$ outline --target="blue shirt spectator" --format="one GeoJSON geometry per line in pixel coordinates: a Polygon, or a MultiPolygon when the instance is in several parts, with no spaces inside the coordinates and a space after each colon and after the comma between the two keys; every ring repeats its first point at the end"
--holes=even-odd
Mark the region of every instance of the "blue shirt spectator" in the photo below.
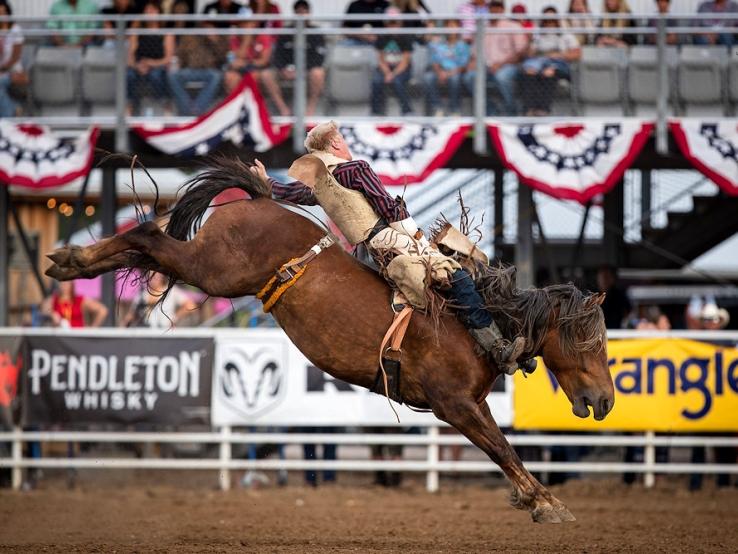
{"type": "MultiPolygon", "coordinates": [[[[732,27],[736,26],[736,20],[713,18],[704,15],[698,19],[695,24],[705,27],[713,28],[715,32],[695,35],[694,40],[695,44],[715,44],[727,46],[732,46],[735,42],[735,37],[733,33],[718,29],[722,27],[732,27]]],[[[732,0],[707,0],[699,5],[697,12],[699,14],[728,14],[733,13],[738,14],[738,3],[732,0]]]]}
{"type": "MultiPolygon", "coordinates": [[[[457,32],[446,36],[436,41],[429,42],[428,46],[430,55],[430,69],[426,72],[424,80],[428,107],[430,114],[440,116],[444,115],[440,107],[439,86],[447,85],[449,94],[448,111],[454,114],[460,113],[460,105],[462,77],[471,59],[471,46],[461,38],[457,32]]],[[[446,27],[460,28],[460,22],[456,20],[446,21],[446,27]]]]}

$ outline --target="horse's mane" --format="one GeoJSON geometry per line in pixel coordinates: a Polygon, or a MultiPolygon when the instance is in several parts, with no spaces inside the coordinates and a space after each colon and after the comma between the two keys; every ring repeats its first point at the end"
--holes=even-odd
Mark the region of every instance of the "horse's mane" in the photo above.
{"type": "Polygon", "coordinates": [[[488,308],[496,316],[503,316],[496,319],[507,336],[522,335],[531,348],[526,355],[539,354],[546,334],[546,330],[553,326],[558,328],[561,351],[566,355],[572,356],[582,352],[597,352],[603,347],[605,338],[605,326],[603,313],[598,304],[594,302],[591,294],[585,294],[571,283],[553,285],[542,288],[517,289],[516,270],[513,266],[479,266],[478,268],[477,285],[484,298],[488,308]]]}

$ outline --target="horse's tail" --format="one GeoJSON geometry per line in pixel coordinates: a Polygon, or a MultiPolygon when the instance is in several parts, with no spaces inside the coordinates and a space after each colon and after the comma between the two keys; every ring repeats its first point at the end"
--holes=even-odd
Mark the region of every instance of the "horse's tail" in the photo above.
{"type": "Polygon", "coordinates": [[[231,188],[237,188],[247,192],[252,198],[271,197],[271,188],[269,184],[255,175],[249,170],[253,165],[234,158],[219,157],[209,162],[211,168],[199,174],[191,179],[182,186],[185,192],[169,212],[169,221],[166,227],[166,233],[173,238],[180,240],[186,240],[200,228],[203,218],[213,199],[222,192],[231,188]]]}

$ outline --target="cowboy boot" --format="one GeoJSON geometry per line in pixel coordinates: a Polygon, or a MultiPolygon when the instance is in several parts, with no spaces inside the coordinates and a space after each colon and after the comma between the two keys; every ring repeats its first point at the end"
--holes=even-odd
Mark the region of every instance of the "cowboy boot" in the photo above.
{"type": "Polygon", "coordinates": [[[489,326],[479,329],[469,329],[470,333],[486,352],[491,353],[500,371],[508,375],[513,375],[519,367],[518,359],[523,353],[525,349],[525,339],[522,337],[517,337],[511,341],[504,338],[496,323],[492,322],[489,326]]]}

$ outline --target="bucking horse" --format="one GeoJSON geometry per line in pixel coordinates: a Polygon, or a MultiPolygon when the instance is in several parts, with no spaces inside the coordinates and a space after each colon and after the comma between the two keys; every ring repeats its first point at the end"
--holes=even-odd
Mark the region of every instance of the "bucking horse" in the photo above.
{"type": "MultiPolygon", "coordinates": [[[[158,271],[169,276],[170,283],[181,282],[194,286],[212,296],[237,297],[257,294],[289,260],[299,259],[325,241],[326,231],[306,217],[272,199],[270,186],[249,171],[249,163],[222,159],[191,180],[172,209],[164,231],[152,220],[86,247],[65,246],[48,255],[54,263],[45,273],[59,280],[90,278],[116,270],[158,271]],[[222,204],[202,221],[215,197],[231,187],[245,191],[249,198],[222,204]]],[[[476,351],[474,339],[452,313],[434,317],[418,313],[412,317],[403,342],[401,397],[410,407],[432,410],[436,417],[456,428],[501,468],[513,486],[511,502],[515,508],[529,511],[535,522],[557,523],[576,519],[569,510],[528,472],[492,417],[486,399],[499,372],[493,361],[476,351]]],[[[388,283],[379,275],[335,243],[317,251],[294,286],[282,292],[271,312],[288,337],[315,366],[343,381],[369,389],[377,377],[380,342],[393,321],[388,283]]],[[[495,319],[526,336],[533,349],[525,355],[540,356],[570,400],[575,416],[589,418],[591,406],[595,420],[602,420],[613,407],[614,389],[607,361],[605,328],[601,305],[605,295],[584,293],[571,284],[518,290],[511,270],[490,267],[484,287],[495,319]]]]}

